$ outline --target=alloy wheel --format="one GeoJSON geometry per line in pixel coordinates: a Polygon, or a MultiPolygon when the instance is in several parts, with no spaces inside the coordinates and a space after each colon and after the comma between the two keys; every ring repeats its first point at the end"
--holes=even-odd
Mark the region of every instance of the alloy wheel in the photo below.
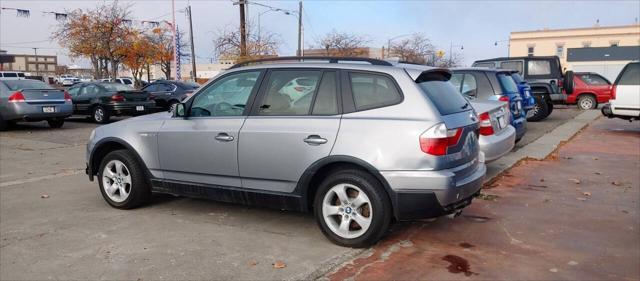
{"type": "Polygon", "coordinates": [[[371,224],[373,216],[373,212],[370,199],[359,187],[349,184],[339,184],[332,187],[325,195],[322,202],[322,216],[326,224],[333,233],[343,238],[350,239],[359,237],[366,232],[371,224]]]}
{"type": "Polygon", "coordinates": [[[106,164],[102,174],[103,188],[108,197],[112,200],[119,203],[125,201],[129,197],[132,186],[132,178],[129,170],[124,163],[118,160],[112,160],[106,164]]]}

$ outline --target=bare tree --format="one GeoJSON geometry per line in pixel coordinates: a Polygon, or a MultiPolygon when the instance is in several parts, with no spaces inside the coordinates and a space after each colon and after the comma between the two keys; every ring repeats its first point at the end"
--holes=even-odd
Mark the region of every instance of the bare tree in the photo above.
{"type": "Polygon", "coordinates": [[[321,38],[316,42],[316,48],[325,50],[325,55],[330,56],[360,56],[365,53],[364,46],[370,42],[363,36],[354,34],[350,34],[345,32],[339,32],[334,30],[321,38]]]}
{"type": "Polygon", "coordinates": [[[240,31],[227,28],[219,33],[218,37],[214,39],[214,44],[216,53],[219,58],[233,59],[239,61],[261,58],[264,57],[277,56],[277,52],[282,42],[279,35],[268,31],[263,31],[259,34],[254,33],[246,35],[248,36],[246,44],[247,48],[247,57],[240,57],[240,31]]]}
{"type": "Polygon", "coordinates": [[[433,62],[435,57],[437,56],[435,48],[427,37],[422,34],[416,33],[411,37],[395,43],[390,46],[390,57],[399,57],[401,61],[404,61],[412,63],[425,64],[429,64],[429,62],[433,62]]]}

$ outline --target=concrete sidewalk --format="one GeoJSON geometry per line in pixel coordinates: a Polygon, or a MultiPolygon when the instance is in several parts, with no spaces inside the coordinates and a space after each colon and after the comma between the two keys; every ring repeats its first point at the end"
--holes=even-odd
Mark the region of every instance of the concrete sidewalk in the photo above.
{"type": "MultiPolygon", "coordinates": [[[[557,156],[542,161],[528,160],[502,174],[499,180],[456,219],[442,219],[432,222],[413,222],[396,224],[391,234],[378,245],[323,277],[332,280],[354,279],[359,280],[465,280],[469,279],[498,280],[502,279],[517,280],[638,280],[640,276],[640,175],[640,128],[637,123],[600,118],[557,151],[557,156]]],[[[564,129],[580,130],[575,124],[564,129]]],[[[540,138],[540,143],[548,141],[540,138]]]]}

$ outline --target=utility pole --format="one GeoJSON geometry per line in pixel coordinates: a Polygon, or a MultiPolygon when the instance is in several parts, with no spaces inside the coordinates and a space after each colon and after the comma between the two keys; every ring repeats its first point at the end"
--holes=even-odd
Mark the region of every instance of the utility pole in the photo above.
{"type": "Polygon", "coordinates": [[[303,7],[302,0],[299,1],[298,21],[298,50],[297,54],[302,57],[304,55],[303,46],[303,28],[302,19],[303,7]]]}
{"type": "Polygon", "coordinates": [[[239,2],[240,14],[240,34],[241,38],[240,39],[240,60],[241,60],[245,59],[247,55],[246,34],[245,10],[245,2],[244,0],[240,0],[239,2]]]}
{"type": "Polygon", "coordinates": [[[38,68],[39,68],[38,60],[37,49],[39,48],[33,48],[35,57],[36,64],[35,62],[36,72],[36,76],[39,76],[39,72],[38,68]]]}
{"type": "MultiPolygon", "coordinates": [[[[172,0],[172,21],[173,41],[173,56],[175,68],[174,78],[177,79],[178,75],[177,71],[178,65],[177,47],[176,36],[176,30],[175,9],[175,0],[172,0]]],[[[171,77],[167,77],[168,80],[171,77]]]]}
{"type": "Polygon", "coordinates": [[[191,8],[190,4],[187,8],[188,15],[189,19],[190,35],[191,55],[192,67],[192,77],[194,82],[195,82],[197,77],[196,72],[196,64],[194,46],[194,38],[193,34],[192,15],[191,8]]]}

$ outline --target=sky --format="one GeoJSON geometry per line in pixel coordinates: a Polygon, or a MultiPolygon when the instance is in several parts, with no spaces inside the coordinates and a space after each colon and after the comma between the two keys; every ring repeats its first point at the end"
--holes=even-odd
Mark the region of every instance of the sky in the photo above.
{"type": "MultiPolygon", "coordinates": [[[[415,33],[422,33],[439,49],[448,53],[451,45],[462,56],[464,65],[469,65],[475,60],[507,55],[509,32],[545,29],[591,27],[599,20],[600,26],[624,25],[632,24],[640,19],[640,1],[428,1],[324,1],[304,0],[304,4],[305,48],[313,47],[322,35],[334,30],[361,35],[367,39],[370,47],[385,47],[389,39],[398,36],[415,33]]],[[[66,51],[55,42],[50,41],[50,35],[57,23],[53,15],[42,12],[64,12],[79,8],[90,9],[102,1],[84,0],[64,1],[0,0],[0,7],[27,9],[31,11],[29,18],[16,17],[16,11],[0,10],[0,48],[11,53],[33,53],[33,47],[38,47],[38,54],[56,54],[60,64],[72,64],[89,65],[85,60],[68,58],[66,51]]],[[[189,31],[185,12],[181,12],[188,5],[192,6],[196,61],[200,63],[209,63],[214,56],[213,40],[222,30],[239,28],[239,8],[230,0],[201,0],[181,1],[175,0],[176,21],[180,30],[189,31]]],[[[279,12],[265,12],[269,9],[256,4],[249,4],[249,20],[257,24],[259,13],[261,29],[279,34],[282,42],[279,55],[295,55],[297,44],[297,17],[279,12]]],[[[171,20],[171,0],[149,0],[129,1],[121,0],[122,5],[130,5],[134,20],[171,20]]],[[[267,1],[249,0],[257,3],[288,10],[297,10],[299,1],[267,1]]]]}

